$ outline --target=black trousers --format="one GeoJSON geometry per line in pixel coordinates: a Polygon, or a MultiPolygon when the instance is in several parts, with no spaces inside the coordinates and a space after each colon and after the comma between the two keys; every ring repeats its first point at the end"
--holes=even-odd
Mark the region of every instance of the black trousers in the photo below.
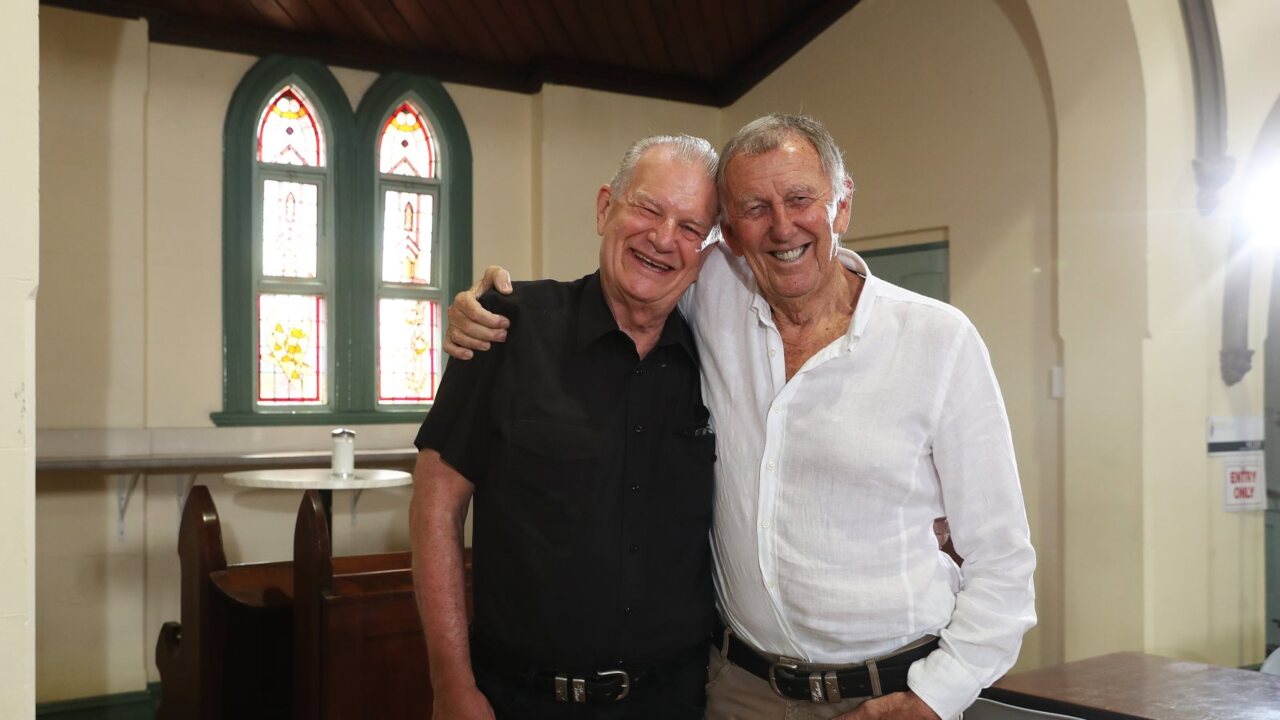
{"type": "Polygon", "coordinates": [[[551,693],[537,693],[512,678],[492,672],[477,664],[474,671],[478,687],[489,700],[498,720],[701,720],[705,707],[705,687],[707,676],[706,653],[700,657],[696,656],[681,664],[669,666],[643,686],[634,689],[627,698],[614,703],[586,704],[558,702],[551,693]]]}

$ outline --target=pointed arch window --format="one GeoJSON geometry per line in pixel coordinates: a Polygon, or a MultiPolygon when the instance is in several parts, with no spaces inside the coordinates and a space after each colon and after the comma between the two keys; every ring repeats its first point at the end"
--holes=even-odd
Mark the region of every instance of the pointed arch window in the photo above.
{"type": "Polygon", "coordinates": [[[433,399],[442,367],[439,332],[443,298],[436,247],[436,211],[440,190],[434,133],[420,110],[411,101],[403,101],[390,112],[382,126],[379,141],[379,172],[377,197],[381,205],[379,277],[377,283],[377,402],[382,405],[430,403],[433,399]]]}
{"type": "Polygon", "coordinates": [[[331,256],[333,219],[332,183],[326,163],[325,125],[314,104],[299,84],[290,81],[275,91],[263,105],[257,126],[253,184],[256,189],[254,212],[254,297],[257,309],[255,326],[257,366],[254,397],[257,408],[294,406],[300,408],[327,407],[330,398],[329,309],[334,286],[331,263],[320,261],[331,256]]]}
{"type": "Polygon", "coordinates": [[[427,78],[397,74],[382,77],[369,89],[356,114],[333,76],[319,63],[278,57],[261,60],[243,79],[231,103],[224,132],[224,409],[211,415],[218,425],[416,422],[434,398],[442,370],[441,342],[444,300],[470,280],[470,148],[459,114],[441,85],[427,78]]]}

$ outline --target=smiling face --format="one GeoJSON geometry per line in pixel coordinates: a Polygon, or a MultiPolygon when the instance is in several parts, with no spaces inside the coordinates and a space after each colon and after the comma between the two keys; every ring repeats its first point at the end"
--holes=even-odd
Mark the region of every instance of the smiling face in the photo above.
{"type": "Polygon", "coordinates": [[[754,274],[761,292],[772,306],[802,306],[833,287],[844,283],[841,266],[834,256],[839,236],[847,229],[850,216],[850,199],[848,188],[840,201],[833,197],[831,182],[823,170],[818,153],[810,142],[802,137],[787,137],[777,148],[757,155],[741,154],[732,158],[725,172],[726,220],[722,228],[726,242],[737,255],[744,257],[754,274]]]}
{"type": "Polygon", "coordinates": [[[602,287],[616,315],[619,310],[668,313],[697,276],[703,261],[699,248],[715,223],[717,200],[714,184],[703,167],[673,156],[669,147],[657,146],[646,151],[637,163],[625,187],[617,195],[608,184],[600,188],[597,198],[597,231],[602,237],[600,263],[602,287]]]}

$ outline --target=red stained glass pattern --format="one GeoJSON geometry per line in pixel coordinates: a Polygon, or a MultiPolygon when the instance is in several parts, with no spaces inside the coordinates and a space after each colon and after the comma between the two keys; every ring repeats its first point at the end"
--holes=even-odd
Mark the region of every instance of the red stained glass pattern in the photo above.
{"type": "Polygon", "coordinates": [[[379,300],[378,379],[378,401],[383,404],[409,404],[431,402],[438,385],[441,365],[438,346],[439,332],[439,306],[436,302],[407,299],[384,298],[379,300]]]}
{"type": "Polygon", "coordinates": [[[384,193],[384,208],[382,254],[382,279],[387,282],[429,284],[431,276],[433,211],[433,196],[410,192],[388,191],[384,193]]]}
{"type": "Polygon", "coordinates": [[[327,403],[327,378],[325,352],[326,324],[325,298],[314,295],[261,294],[258,299],[258,365],[258,401],[263,404],[320,405],[327,403]]]}
{"type": "Polygon", "coordinates": [[[267,180],[263,183],[262,240],[262,271],[264,275],[274,277],[316,278],[317,236],[317,206],[318,186],[314,184],[267,180]]]}
{"type": "Polygon", "coordinates": [[[382,130],[379,152],[380,173],[426,178],[437,178],[438,151],[434,136],[421,114],[409,102],[405,102],[385,120],[382,130]]]}
{"type": "Polygon", "coordinates": [[[310,104],[300,90],[293,86],[286,86],[267,105],[260,120],[257,145],[257,161],[264,163],[320,167],[325,166],[325,154],[323,129],[310,104]]]}

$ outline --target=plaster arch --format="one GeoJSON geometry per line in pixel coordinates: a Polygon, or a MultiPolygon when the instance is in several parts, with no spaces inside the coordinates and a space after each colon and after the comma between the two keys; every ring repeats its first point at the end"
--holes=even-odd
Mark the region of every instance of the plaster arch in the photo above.
{"type": "Polygon", "coordinates": [[[1074,3],[1020,2],[1031,12],[1043,54],[1054,115],[1055,243],[1057,250],[1057,320],[1066,390],[1062,402],[1061,568],[1061,629],[1063,661],[1144,646],[1143,349],[1147,317],[1147,151],[1145,89],[1138,38],[1128,4],[1097,0],[1074,3]]]}

